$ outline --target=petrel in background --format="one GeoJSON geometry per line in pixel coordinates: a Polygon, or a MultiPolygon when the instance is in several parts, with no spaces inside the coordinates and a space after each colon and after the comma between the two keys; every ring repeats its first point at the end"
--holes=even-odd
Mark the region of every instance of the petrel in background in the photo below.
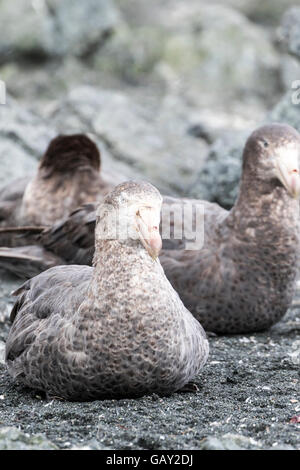
{"type": "MultiPolygon", "coordinates": [[[[106,180],[100,173],[100,153],[95,143],[87,136],[83,134],[76,134],[72,135],[59,135],[51,141],[39,164],[36,174],[30,178],[22,178],[11,182],[0,190],[0,227],[21,226],[43,226],[52,225],[66,217],[81,204],[101,200],[115,185],[111,182],[106,180]]],[[[11,246],[18,245],[13,236],[9,236],[9,231],[6,245],[11,246]]]]}

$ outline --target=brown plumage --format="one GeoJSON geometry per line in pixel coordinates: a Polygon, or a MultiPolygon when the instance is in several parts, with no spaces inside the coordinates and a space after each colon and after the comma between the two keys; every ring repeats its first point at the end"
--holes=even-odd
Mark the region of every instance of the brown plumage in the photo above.
{"type": "Polygon", "coordinates": [[[17,380],[32,388],[71,400],[83,400],[107,397],[136,396],[154,392],[168,394],[181,388],[193,378],[205,363],[208,353],[208,344],[203,329],[187,310],[165,276],[159,261],[153,259],[158,254],[160,237],[158,231],[161,197],[158,191],[148,183],[129,182],[118,186],[99,208],[96,230],[96,246],[93,267],[81,266],[61,266],[50,269],[27,282],[16,292],[19,296],[12,311],[11,318],[13,322],[6,345],[6,360],[9,372],[17,380]],[[113,236],[110,213],[120,213],[120,220],[127,222],[126,227],[122,225],[117,238],[113,236]],[[133,238],[128,234],[127,225],[138,236],[133,238]],[[107,240],[103,234],[109,234],[107,240]]]}
{"type": "Polygon", "coordinates": [[[213,212],[205,212],[204,231],[204,247],[199,251],[176,250],[164,250],[160,258],[167,277],[178,292],[185,305],[201,323],[205,329],[219,333],[239,333],[257,331],[267,328],[282,318],[292,301],[298,271],[300,247],[299,203],[295,196],[300,195],[299,170],[300,136],[294,129],[287,125],[274,124],[260,127],[249,137],[244,150],[242,175],[239,196],[232,210],[228,212],[215,205],[213,212]]]}
{"type": "MultiPolygon", "coordinates": [[[[40,162],[36,175],[30,179],[23,179],[12,182],[0,191],[0,227],[15,226],[28,226],[51,225],[61,220],[83,203],[100,200],[115,185],[105,180],[100,174],[100,154],[96,145],[88,136],[80,134],[60,135],[51,141],[40,162]]],[[[14,238],[7,238],[3,244],[7,246],[14,246],[14,238]]],[[[4,236],[2,233],[2,242],[4,236]]]]}

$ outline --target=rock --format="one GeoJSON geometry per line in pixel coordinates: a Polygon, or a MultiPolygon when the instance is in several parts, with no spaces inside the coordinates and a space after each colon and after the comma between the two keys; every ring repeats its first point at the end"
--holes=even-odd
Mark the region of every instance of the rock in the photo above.
{"type": "Polygon", "coordinates": [[[201,138],[207,142],[208,144],[212,144],[214,142],[215,138],[210,128],[203,123],[199,122],[201,123],[194,124],[189,127],[188,126],[187,133],[197,138],[201,138]]]}
{"type": "Polygon", "coordinates": [[[29,174],[33,173],[37,165],[36,160],[23,150],[18,143],[15,142],[11,139],[5,137],[1,137],[0,144],[0,188],[11,180],[29,174]]]}
{"type": "Polygon", "coordinates": [[[300,132],[300,79],[294,90],[287,91],[278,102],[266,115],[263,119],[251,124],[251,128],[240,130],[233,132],[227,131],[222,133],[216,141],[210,147],[207,157],[207,161],[204,167],[198,174],[194,185],[192,185],[189,191],[188,196],[205,199],[218,203],[225,208],[230,208],[234,202],[238,192],[238,186],[241,173],[241,161],[243,148],[247,137],[254,128],[264,123],[276,122],[280,122],[288,124],[292,126],[300,132]]]}
{"type": "Polygon", "coordinates": [[[147,85],[153,89],[163,90],[164,86],[164,81],[155,70],[157,63],[161,60],[163,52],[163,46],[165,39],[165,31],[161,28],[143,25],[133,29],[129,28],[126,24],[122,24],[117,30],[110,40],[108,40],[95,57],[93,61],[93,67],[102,74],[105,73],[130,85],[147,85]]]}
{"type": "Polygon", "coordinates": [[[141,105],[131,98],[122,93],[113,91],[96,89],[89,87],[80,87],[71,91],[63,102],[58,104],[52,118],[60,132],[66,129],[70,131],[92,132],[102,145],[104,162],[103,167],[116,172],[120,172],[129,177],[147,179],[158,187],[162,192],[182,194],[186,194],[188,189],[195,179],[196,171],[203,167],[207,145],[203,140],[194,138],[186,132],[187,120],[186,109],[170,96],[161,101],[159,108],[152,109],[141,105]]]}
{"type": "Polygon", "coordinates": [[[5,363],[5,344],[4,342],[0,340],[0,364],[4,365],[5,363]]]}
{"type": "Polygon", "coordinates": [[[263,445],[259,442],[258,442],[251,438],[242,435],[234,434],[225,434],[219,437],[209,436],[202,441],[200,448],[202,450],[248,450],[261,449],[263,445]]]}
{"type": "MultiPolygon", "coordinates": [[[[21,283],[20,280],[6,273],[0,271],[0,324],[6,322],[9,318],[11,310],[15,301],[15,297],[11,297],[11,293],[19,287],[21,283]]],[[[1,336],[0,334],[0,339],[2,339],[1,336]]]]}
{"type": "Polygon", "coordinates": [[[112,0],[88,0],[83,2],[79,0],[65,0],[62,2],[59,0],[47,0],[48,14],[54,21],[51,22],[52,30],[48,37],[51,37],[52,41],[49,45],[49,50],[54,55],[58,53],[60,55],[71,54],[82,56],[92,51],[100,45],[111,34],[118,23],[119,17],[117,9],[115,8],[112,0]]]}
{"type": "Polygon", "coordinates": [[[289,349],[288,348],[287,355],[292,363],[296,365],[300,365],[300,340],[295,340],[297,341],[294,341],[289,349]]]}
{"type": "MultiPolygon", "coordinates": [[[[11,296],[11,293],[19,287],[21,283],[20,280],[13,276],[8,273],[0,271],[0,324],[6,322],[9,324],[7,321],[9,318],[13,305],[15,301],[15,297],[11,296]]],[[[6,337],[0,335],[0,340],[6,337]]]]}
{"type": "MultiPolygon", "coordinates": [[[[264,447],[262,442],[254,440],[253,438],[237,434],[228,433],[218,437],[214,436],[209,436],[202,441],[201,441],[199,449],[204,450],[262,450],[262,449],[266,450],[266,447],[264,447]]],[[[291,450],[296,449],[292,446],[287,444],[277,442],[267,449],[278,450],[291,450]]]]}
{"type": "Polygon", "coordinates": [[[289,53],[295,56],[300,60],[300,7],[293,7],[287,11],[284,15],[281,23],[281,27],[280,31],[279,36],[286,47],[289,53]]]}
{"type": "Polygon", "coordinates": [[[203,199],[215,202],[226,208],[230,208],[234,203],[238,192],[238,188],[241,172],[242,153],[246,138],[250,133],[250,131],[238,131],[225,133],[211,146],[207,156],[207,160],[205,165],[202,170],[198,173],[195,184],[191,188],[189,192],[189,196],[199,199],[203,199]]]}
{"type": "Polygon", "coordinates": [[[277,26],[285,10],[294,5],[295,4],[295,0],[264,1],[258,0],[251,0],[249,3],[249,0],[221,0],[221,2],[231,6],[242,12],[249,18],[254,22],[261,23],[265,25],[272,25],[277,26]]]}
{"type": "Polygon", "coordinates": [[[300,76],[300,61],[296,57],[286,53],[282,55],[281,60],[281,79],[284,90],[289,90],[293,89],[293,83],[295,83],[300,76]]]}
{"type": "Polygon", "coordinates": [[[54,450],[58,448],[45,437],[42,434],[30,435],[21,431],[15,427],[0,427],[0,450],[54,450]]]}
{"type": "Polygon", "coordinates": [[[273,446],[268,450],[300,450],[289,444],[278,443],[274,443],[273,446]]]}
{"type": "Polygon", "coordinates": [[[41,58],[49,56],[63,56],[68,53],[80,56],[87,54],[96,47],[100,45],[113,30],[118,22],[119,15],[111,0],[87,0],[83,3],[79,0],[66,0],[62,2],[57,0],[38,0],[31,2],[27,0],[20,0],[17,8],[8,0],[2,0],[0,6],[0,26],[3,36],[0,48],[0,57],[3,62],[22,55],[33,58],[41,58]]]}
{"type": "Polygon", "coordinates": [[[236,106],[241,114],[247,115],[247,104],[260,108],[262,103],[273,103],[280,90],[280,65],[279,56],[266,32],[261,28],[251,23],[244,15],[233,9],[219,4],[202,4],[198,1],[182,2],[173,0],[166,2],[119,2],[118,4],[129,25],[118,29],[117,33],[98,53],[95,63],[98,71],[109,70],[114,78],[117,74],[127,83],[149,85],[154,92],[164,93],[175,92],[197,106],[215,105],[217,109],[229,109],[233,111],[236,106]]]}
{"type": "Polygon", "coordinates": [[[278,93],[280,88],[279,79],[279,57],[264,31],[248,21],[242,14],[222,5],[197,5],[193,8],[188,4],[180,6],[171,13],[168,21],[172,30],[166,42],[163,59],[177,74],[179,88],[185,96],[192,100],[196,99],[197,104],[219,103],[233,108],[232,102],[243,100],[244,108],[247,101],[257,99],[271,102],[278,93]]]}
{"type": "Polygon", "coordinates": [[[36,159],[40,157],[45,150],[51,138],[56,134],[55,130],[50,128],[42,119],[18,105],[11,97],[7,97],[7,104],[0,106],[0,120],[1,124],[0,131],[0,186],[10,180],[32,173],[37,166],[36,159]]]}
{"type": "Polygon", "coordinates": [[[95,439],[93,439],[84,444],[78,444],[74,446],[71,447],[70,450],[81,450],[79,451],[88,450],[105,450],[109,449],[105,446],[103,446],[100,442],[95,439]]]}
{"type": "Polygon", "coordinates": [[[50,139],[56,135],[56,130],[39,116],[28,110],[23,106],[19,105],[12,97],[8,96],[7,101],[5,105],[0,106],[0,120],[1,124],[0,133],[1,137],[8,138],[17,143],[25,151],[36,158],[40,157],[41,152],[43,152],[48,144],[50,139]]]}
{"type": "Polygon", "coordinates": [[[294,127],[300,132],[300,81],[296,89],[286,92],[286,93],[277,104],[268,114],[267,119],[273,122],[281,122],[289,124],[294,127]]]}
{"type": "MultiPolygon", "coordinates": [[[[164,2],[160,0],[152,0],[151,2],[138,0],[115,0],[115,2],[128,22],[133,25],[144,23],[159,24],[167,25],[169,17],[166,13],[181,8],[183,3],[181,0],[168,0],[164,2]]],[[[272,25],[277,26],[280,19],[285,10],[296,4],[296,0],[274,0],[270,1],[252,0],[210,0],[209,4],[216,8],[220,5],[229,6],[245,15],[253,21],[259,23],[266,25],[272,25]]],[[[189,0],[188,4],[192,7],[196,6],[200,3],[205,3],[198,0],[189,0]]]]}
{"type": "Polygon", "coordinates": [[[300,131],[300,7],[295,7],[288,10],[283,17],[279,34],[281,41],[285,46],[286,50],[290,53],[289,57],[283,55],[282,62],[282,76],[286,92],[268,114],[267,119],[272,121],[288,123],[299,131],[300,131]]]}
{"type": "Polygon", "coordinates": [[[162,26],[166,21],[165,12],[166,14],[166,7],[170,7],[170,10],[173,10],[178,4],[178,0],[169,0],[166,2],[161,2],[161,0],[152,0],[151,3],[147,1],[135,0],[115,0],[115,3],[120,10],[127,23],[132,27],[143,25],[150,26],[162,26]]]}

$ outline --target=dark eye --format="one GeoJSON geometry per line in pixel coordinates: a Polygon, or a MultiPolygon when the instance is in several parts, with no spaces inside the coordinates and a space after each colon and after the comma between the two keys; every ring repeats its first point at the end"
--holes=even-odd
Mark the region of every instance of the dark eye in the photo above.
{"type": "Polygon", "coordinates": [[[263,143],[264,147],[268,147],[269,146],[268,142],[264,141],[263,143]]]}

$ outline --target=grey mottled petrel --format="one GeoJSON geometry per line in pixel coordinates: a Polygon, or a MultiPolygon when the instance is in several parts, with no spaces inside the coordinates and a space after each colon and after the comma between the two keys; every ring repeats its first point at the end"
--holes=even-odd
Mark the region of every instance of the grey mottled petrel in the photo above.
{"type": "Polygon", "coordinates": [[[159,230],[160,211],[162,199],[158,191],[148,183],[127,182],[118,186],[99,207],[95,238],[96,244],[93,267],[75,265],[54,267],[26,282],[17,292],[19,296],[11,315],[13,322],[6,345],[6,360],[9,372],[14,378],[32,388],[45,391],[49,394],[72,400],[95,399],[105,397],[138,396],[153,392],[164,394],[179,390],[194,378],[206,361],[209,348],[203,328],[185,307],[167,279],[157,258],[161,245],[159,230]],[[121,220],[127,222],[121,227],[117,239],[112,230],[112,218],[106,206],[118,211],[121,220]],[[129,226],[136,237],[126,235],[129,226]]]}
{"type": "Polygon", "coordinates": [[[268,328],[282,318],[291,304],[295,288],[299,262],[300,247],[299,204],[300,182],[299,171],[300,137],[297,131],[288,125],[272,124],[257,129],[247,140],[243,156],[243,165],[239,196],[233,208],[229,212],[212,203],[205,208],[205,230],[204,247],[198,251],[176,250],[164,250],[160,258],[167,277],[178,292],[185,305],[201,323],[205,329],[219,333],[240,333],[256,331],[268,328]]]}

